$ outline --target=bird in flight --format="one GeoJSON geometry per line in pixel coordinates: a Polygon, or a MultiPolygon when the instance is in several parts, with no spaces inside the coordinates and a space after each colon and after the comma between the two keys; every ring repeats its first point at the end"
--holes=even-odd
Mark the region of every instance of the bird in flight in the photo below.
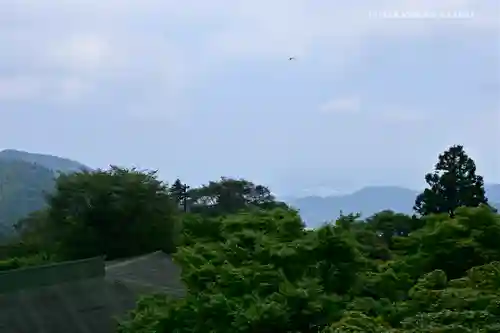
{"type": "Polygon", "coordinates": [[[296,58],[294,57],[290,57],[288,58],[289,62],[291,60],[296,60],[296,58]]]}

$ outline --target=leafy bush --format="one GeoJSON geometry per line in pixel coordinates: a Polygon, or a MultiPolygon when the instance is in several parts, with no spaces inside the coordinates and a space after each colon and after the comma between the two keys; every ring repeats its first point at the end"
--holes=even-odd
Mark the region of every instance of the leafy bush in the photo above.
{"type": "MultiPolygon", "coordinates": [[[[244,212],[213,220],[209,227],[210,237],[198,237],[202,222],[193,218],[184,225],[184,243],[174,256],[183,269],[183,279],[188,289],[187,297],[179,300],[160,295],[144,298],[126,320],[119,324],[119,333],[208,332],[340,332],[498,332],[500,328],[500,248],[493,240],[500,229],[500,217],[485,207],[458,209],[453,219],[447,215],[427,216],[410,232],[402,235],[396,232],[393,238],[377,232],[372,218],[370,223],[363,223],[354,216],[342,217],[334,224],[328,224],[314,231],[306,231],[296,212],[284,209],[244,212]],[[394,251],[387,260],[373,257],[374,249],[381,246],[380,239],[387,244],[388,238],[394,251]]],[[[415,219],[405,219],[395,215],[395,227],[405,221],[415,224],[415,219]]],[[[391,230],[390,221],[385,214],[384,230],[391,230]]]]}
{"type": "Polygon", "coordinates": [[[31,256],[23,257],[15,257],[3,260],[0,260],[0,271],[5,271],[15,269],[32,266],[40,265],[49,263],[53,260],[51,257],[45,254],[39,254],[31,256]]]}

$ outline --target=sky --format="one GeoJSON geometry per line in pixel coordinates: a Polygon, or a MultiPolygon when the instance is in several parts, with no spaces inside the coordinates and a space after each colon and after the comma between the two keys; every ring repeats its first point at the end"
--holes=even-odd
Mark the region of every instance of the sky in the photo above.
{"type": "Polygon", "coordinates": [[[68,157],[92,167],[105,168],[110,165],[158,170],[161,178],[170,181],[178,177],[194,187],[223,176],[245,178],[268,186],[280,195],[294,195],[350,192],[364,186],[393,185],[415,188],[424,187],[424,173],[431,171],[439,153],[454,144],[463,144],[488,184],[500,181],[500,1],[434,0],[271,0],[174,0],[0,0],[0,149],[17,149],[68,157]]]}

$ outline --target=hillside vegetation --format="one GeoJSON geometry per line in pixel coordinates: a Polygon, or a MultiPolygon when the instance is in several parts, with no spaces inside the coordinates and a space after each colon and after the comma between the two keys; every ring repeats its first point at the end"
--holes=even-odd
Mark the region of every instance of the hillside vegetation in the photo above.
{"type": "Polygon", "coordinates": [[[4,150],[0,151],[0,160],[5,161],[22,161],[30,163],[39,165],[56,172],[62,172],[66,173],[71,172],[76,172],[82,170],[90,170],[90,168],[78,162],[65,158],[45,154],[31,153],[19,150],[9,149],[4,150]]]}
{"type": "Polygon", "coordinates": [[[39,210],[45,206],[45,194],[53,191],[55,183],[55,178],[58,172],[72,172],[88,168],[79,163],[66,159],[48,155],[35,154],[14,150],[4,150],[0,152],[0,238],[9,236],[13,231],[14,224],[32,212],[39,210]]]}
{"type": "Polygon", "coordinates": [[[500,332],[500,217],[489,204],[485,194],[483,177],[476,175],[475,163],[460,146],[453,146],[440,155],[433,171],[425,176],[428,187],[415,198],[413,216],[385,210],[363,220],[357,214],[347,214],[314,230],[308,230],[297,212],[275,199],[266,187],[244,180],[223,178],[197,188],[190,188],[178,179],[170,185],[158,180],[155,173],[112,167],[108,170],[85,171],[59,176],[45,208],[16,224],[21,236],[18,240],[2,248],[1,270],[50,261],[75,259],[103,255],[110,260],[161,250],[171,254],[182,269],[182,278],[188,294],[181,299],[173,299],[165,295],[145,296],[129,316],[118,324],[119,333],[200,333],[353,332],[500,332]]]}
{"type": "Polygon", "coordinates": [[[43,193],[52,190],[55,184],[53,171],[39,165],[20,161],[8,161],[0,159],[0,232],[2,231],[6,234],[11,233],[13,225],[20,219],[32,212],[42,208],[45,204],[43,193]]]}

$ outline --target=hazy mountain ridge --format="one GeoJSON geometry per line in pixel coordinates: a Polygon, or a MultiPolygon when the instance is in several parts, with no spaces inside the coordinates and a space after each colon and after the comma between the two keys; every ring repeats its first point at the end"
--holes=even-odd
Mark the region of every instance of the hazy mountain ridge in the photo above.
{"type": "Polygon", "coordinates": [[[67,159],[49,155],[37,154],[14,150],[8,150],[0,151],[0,234],[7,234],[12,231],[13,224],[33,211],[43,208],[45,204],[44,194],[53,190],[55,179],[55,172],[62,172],[66,173],[90,168],[80,163],[67,159]]]}
{"type": "MultiPolygon", "coordinates": [[[[419,191],[401,187],[391,186],[374,186],[363,188],[350,194],[329,196],[313,196],[289,198],[285,201],[295,208],[299,209],[301,215],[309,227],[314,227],[320,225],[325,222],[336,219],[342,211],[345,214],[359,212],[362,216],[367,217],[377,212],[388,209],[398,212],[410,214],[413,213],[412,208],[419,191]]],[[[500,184],[489,184],[485,186],[487,196],[491,204],[500,210],[500,184]]]]}
{"type": "MultiPolygon", "coordinates": [[[[0,233],[11,228],[12,224],[32,211],[42,208],[44,203],[43,193],[51,191],[54,185],[54,172],[75,172],[83,169],[92,170],[88,166],[73,160],[50,155],[7,149],[0,152],[0,233]]],[[[341,211],[345,214],[356,212],[360,212],[366,217],[380,211],[389,209],[397,212],[412,213],[412,208],[419,191],[397,186],[373,186],[363,188],[350,194],[341,195],[293,197],[281,198],[285,202],[299,210],[302,217],[309,227],[314,227],[338,217],[341,211]]],[[[487,195],[491,204],[500,209],[500,184],[488,184],[486,188],[487,195]]]]}
{"type": "Polygon", "coordinates": [[[9,149],[4,150],[0,151],[0,160],[7,161],[23,161],[29,163],[33,163],[44,167],[51,170],[62,172],[74,172],[82,170],[92,170],[89,167],[79,162],[70,159],[46,154],[34,153],[19,150],[9,149]]]}

